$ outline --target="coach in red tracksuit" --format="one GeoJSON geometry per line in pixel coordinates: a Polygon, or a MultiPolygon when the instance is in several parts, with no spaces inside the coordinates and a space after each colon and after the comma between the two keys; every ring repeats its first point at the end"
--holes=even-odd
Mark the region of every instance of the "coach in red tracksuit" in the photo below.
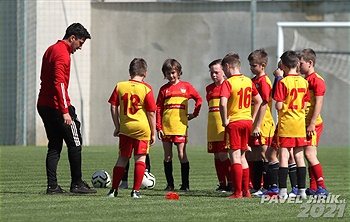
{"type": "Polygon", "coordinates": [[[75,108],[71,105],[68,93],[68,88],[70,76],[70,65],[71,61],[70,54],[73,54],[77,49],[81,49],[86,39],[92,39],[89,33],[80,23],[72,23],[66,30],[63,40],[59,40],[48,48],[42,58],[41,78],[41,87],[37,103],[38,112],[43,121],[48,140],[48,150],[46,158],[47,186],[47,194],[53,194],[68,193],[58,185],[56,172],[64,140],[68,148],[68,157],[70,165],[71,177],[71,181],[70,192],[75,193],[96,193],[96,190],[91,189],[82,179],[81,160],[82,139],[80,129],[80,123],[75,112],[75,108]]]}

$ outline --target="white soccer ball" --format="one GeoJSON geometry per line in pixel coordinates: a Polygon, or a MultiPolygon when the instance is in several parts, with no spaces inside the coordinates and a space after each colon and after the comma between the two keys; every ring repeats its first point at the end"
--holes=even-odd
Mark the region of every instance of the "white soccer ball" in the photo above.
{"type": "Polygon", "coordinates": [[[111,184],[111,180],[110,176],[106,171],[102,170],[97,170],[92,176],[91,182],[92,182],[93,187],[98,188],[106,188],[111,184]]]}
{"type": "Polygon", "coordinates": [[[142,179],[141,189],[153,189],[155,187],[156,181],[155,176],[152,174],[146,171],[144,174],[143,181],[142,179]]]}

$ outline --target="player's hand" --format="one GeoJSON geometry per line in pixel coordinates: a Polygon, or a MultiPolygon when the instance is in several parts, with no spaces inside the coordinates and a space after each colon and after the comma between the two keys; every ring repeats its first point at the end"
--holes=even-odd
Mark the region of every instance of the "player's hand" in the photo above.
{"type": "Polygon", "coordinates": [[[160,131],[157,131],[157,135],[159,140],[161,140],[163,138],[164,134],[162,130],[158,130],[160,131]]]}
{"type": "Polygon", "coordinates": [[[252,135],[255,137],[260,137],[261,135],[260,127],[255,127],[253,130],[252,135]]]}
{"type": "Polygon", "coordinates": [[[187,116],[188,120],[190,120],[196,117],[192,114],[188,114],[187,116]]]}
{"type": "Polygon", "coordinates": [[[115,129],[113,135],[114,137],[118,137],[119,135],[119,129],[115,129]]]}
{"type": "Polygon", "coordinates": [[[248,146],[246,151],[248,152],[252,152],[252,148],[249,146],[248,146]]]}
{"type": "Polygon", "coordinates": [[[310,124],[309,127],[308,125],[306,130],[307,136],[312,137],[314,134],[315,136],[315,125],[310,124]]]}
{"type": "Polygon", "coordinates": [[[63,114],[64,125],[68,125],[68,126],[72,125],[72,119],[69,113],[65,113],[67,114],[63,114]]]}
{"type": "Polygon", "coordinates": [[[229,120],[231,119],[227,118],[226,120],[222,122],[222,126],[225,127],[229,124],[229,120]]]}
{"type": "Polygon", "coordinates": [[[283,76],[283,72],[284,74],[283,70],[282,70],[279,68],[277,68],[273,73],[273,74],[275,77],[282,76],[283,76]]]}
{"type": "Polygon", "coordinates": [[[154,145],[156,140],[156,136],[155,135],[151,135],[150,142],[150,146],[153,146],[154,145]]]}

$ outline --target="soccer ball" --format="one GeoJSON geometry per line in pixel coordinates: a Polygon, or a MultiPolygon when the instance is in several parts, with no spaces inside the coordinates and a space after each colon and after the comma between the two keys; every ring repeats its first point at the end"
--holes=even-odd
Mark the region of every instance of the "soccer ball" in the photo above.
{"type": "Polygon", "coordinates": [[[106,171],[102,170],[97,170],[92,176],[91,182],[92,182],[93,187],[98,188],[106,188],[111,184],[111,180],[110,176],[106,171]]]}
{"type": "Polygon", "coordinates": [[[141,189],[153,189],[155,186],[156,181],[155,176],[147,171],[145,171],[141,186],[141,189]]]}

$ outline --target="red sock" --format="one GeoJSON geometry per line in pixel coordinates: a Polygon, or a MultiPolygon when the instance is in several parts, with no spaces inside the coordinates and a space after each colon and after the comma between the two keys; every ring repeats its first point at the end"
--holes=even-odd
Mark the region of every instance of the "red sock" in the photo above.
{"type": "Polygon", "coordinates": [[[221,163],[220,159],[214,159],[214,162],[217,176],[219,183],[221,187],[225,187],[226,185],[225,170],[224,172],[222,161],[221,163]]]}
{"type": "Polygon", "coordinates": [[[252,187],[253,187],[254,179],[254,161],[248,161],[249,171],[249,186],[252,187]]]}
{"type": "Polygon", "coordinates": [[[310,189],[316,191],[317,189],[317,185],[315,176],[313,167],[311,166],[309,167],[308,168],[309,175],[310,181],[310,189]]]}
{"type": "Polygon", "coordinates": [[[233,180],[233,186],[235,195],[242,195],[242,176],[243,172],[242,169],[242,165],[239,163],[235,163],[231,165],[231,172],[233,180]]]}
{"type": "Polygon", "coordinates": [[[231,185],[232,187],[232,180],[231,167],[231,163],[229,159],[224,160],[226,161],[221,162],[225,173],[226,178],[228,185],[231,185]]]}
{"type": "Polygon", "coordinates": [[[146,170],[146,166],[145,162],[137,161],[136,163],[135,161],[134,177],[134,181],[133,190],[139,190],[143,179],[145,168],[146,170]]]}
{"type": "Polygon", "coordinates": [[[119,166],[114,166],[113,171],[112,188],[113,189],[118,190],[118,188],[119,184],[122,179],[124,175],[124,173],[125,167],[119,166]]]}
{"type": "Polygon", "coordinates": [[[250,174],[249,168],[246,168],[242,170],[243,174],[242,175],[242,190],[245,192],[249,190],[249,176],[250,178],[249,174],[250,174]]]}
{"type": "Polygon", "coordinates": [[[313,166],[312,166],[314,173],[315,178],[317,185],[323,187],[321,188],[325,188],[323,173],[321,164],[319,164],[321,163],[317,164],[313,166]]]}

